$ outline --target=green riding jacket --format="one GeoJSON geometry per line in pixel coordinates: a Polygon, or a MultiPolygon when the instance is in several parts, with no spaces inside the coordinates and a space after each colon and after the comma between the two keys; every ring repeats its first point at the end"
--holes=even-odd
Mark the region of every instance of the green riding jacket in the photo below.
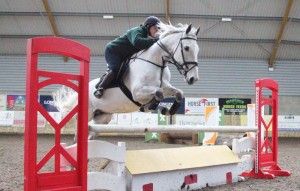
{"type": "Polygon", "coordinates": [[[129,30],[123,35],[108,43],[107,48],[112,51],[117,53],[124,58],[126,58],[137,52],[141,50],[146,49],[153,45],[153,44],[158,40],[150,38],[146,38],[148,37],[147,29],[142,25],[141,26],[133,28],[129,30]]]}

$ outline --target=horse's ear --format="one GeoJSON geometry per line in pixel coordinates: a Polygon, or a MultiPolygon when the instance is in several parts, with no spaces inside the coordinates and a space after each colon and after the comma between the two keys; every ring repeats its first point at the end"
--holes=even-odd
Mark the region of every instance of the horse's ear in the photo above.
{"type": "Polygon", "coordinates": [[[192,25],[193,24],[189,24],[188,28],[186,30],[186,34],[187,34],[191,31],[192,25]]]}
{"type": "Polygon", "coordinates": [[[200,25],[197,29],[195,35],[196,33],[196,37],[197,36],[200,30],[200,25]]]}

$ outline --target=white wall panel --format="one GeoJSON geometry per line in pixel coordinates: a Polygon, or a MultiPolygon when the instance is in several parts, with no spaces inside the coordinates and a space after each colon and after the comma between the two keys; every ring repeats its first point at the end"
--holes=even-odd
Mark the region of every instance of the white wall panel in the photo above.
{"type": "MultiPolygon", "coordinates": [[[[254,80],[261,78],[271,78],[278,81],[280,85],[280,95],[299,96],[300,94],[300,81],[300,62],[276,62],[274,66],[275,70],[272,72],[268,72],[268,65],[267,61],[234,60],[201,60],[200,58],[199,71],[200,80],[194,85],[188,86],[174,66],[170,66],[172,77],[171,81],[173,85],[183,90],[186,96],[200,95],[254,95],[254,80]]],[[[0,56],[0,91],[25,92],[25,82],[26,60],[26,56],[0,56]]],[[[40,69],[59,72],[76,73],[78,72],[78,63],[71,58],[68,62],[64,62],[61,56],[52,57],[42,57],[39,59],[40,69]]],[[[92,57],[91,61],[90,74],[91,79],[100,77],[107,69],[105,61],[103,57],[92,57]]],[[[43,91],[54,91],[56,88],[47,88],[43,91]]]]}

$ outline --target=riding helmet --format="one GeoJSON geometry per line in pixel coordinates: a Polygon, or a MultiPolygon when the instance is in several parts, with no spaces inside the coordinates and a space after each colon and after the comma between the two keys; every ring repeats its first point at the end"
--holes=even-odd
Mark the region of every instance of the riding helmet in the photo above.
{"type": "Polygon", "coordinates": [[[156,18],[158,17],[153,16],[149,16],[149,17],[145,19],[144,24],[144,25],[148,31],[149,31],[149,30],[152,26],[156,25],[161,22],[160,19],[156,18]]]}

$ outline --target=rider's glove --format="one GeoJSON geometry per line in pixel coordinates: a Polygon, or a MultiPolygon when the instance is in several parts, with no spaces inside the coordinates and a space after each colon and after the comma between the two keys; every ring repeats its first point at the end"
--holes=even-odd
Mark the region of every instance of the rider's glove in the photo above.
{"type": "Polygon", "coordinates": [[[158,38],[153,38],[154,43],[158,41],[160,39],[158,38]]]}

